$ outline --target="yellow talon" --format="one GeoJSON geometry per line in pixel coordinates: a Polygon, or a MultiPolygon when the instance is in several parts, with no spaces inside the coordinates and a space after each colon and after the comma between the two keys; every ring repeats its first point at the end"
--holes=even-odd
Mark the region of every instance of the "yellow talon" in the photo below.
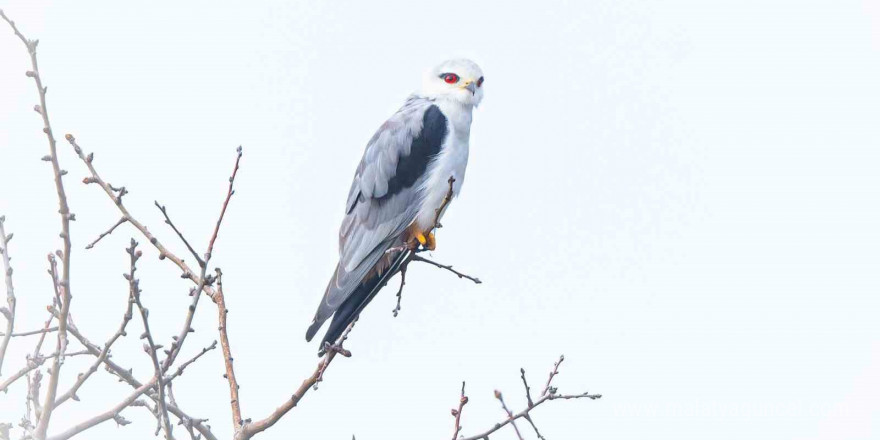
{"type": "Polygon", "coordinates": [[[427,235],[422,237],[425,239],[425,242],[421,244],[427,249],[432,251],[436,249],[436,243],[435,236],[433,232],[429,232],[427,235]]]}
{"type": "Polygon", "coordinates": [[[433,232],[428,232],[426,233],[418,233],[414,235],[415,241],[416,242],[412,242],[412,246],[417,247],[420,245],[429,250],[436,250],[436,242],[435,237],[433,232]]]}

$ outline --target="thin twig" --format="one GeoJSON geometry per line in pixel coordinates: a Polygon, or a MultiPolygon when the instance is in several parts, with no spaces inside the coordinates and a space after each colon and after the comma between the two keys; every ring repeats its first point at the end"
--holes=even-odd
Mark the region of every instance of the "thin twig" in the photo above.
{"type": "Polygon", "coordinates": [[[84,431],[108,420],[118,420],[119,414],[125,408],[132,405],[136,400],[140,396],[156,385],[159,378],[155,375],[152,379],[135,390],[121,402],[110,409],[78,424],[59,434],[49,437],[48,440],[66,440],[84,431]]]}
{"type": "Polygon", "coordinates": [[[215,340],[212,344],[204,348],[198,353],[194,356],[188,360],[179,365],[177,369],[173,374],[166,376],[164,382],[170,386],[171,382],[177,377],[183,374],[184,370],[191,364],[198,360],[202,356],[208,352],[215,349],[217,346],[217,341],[215,340]]]}
{"type": "Polygon", "coordinates": [[[0,259],[3,263],[2,268],[5,280],[7,302],[7,306],[0,309],[0,314],[4,315],[6,319],[6,331],[0,344],[0,377],[2,377],[2,366],[6,351],[10,340],[13,336],[15,315],[16,311],[16,298],[14,294],[13,279],[12,280],[13,270],[10,261],[8,245],[13,235],[7,235],[4,228],[5,216],[0,216],[0,259]]]}
{"type": "MultiPolygon", "coordinates": [[[[21,332],[11,333],[11,337],[15,338],[16,337],[23,337],[37,335],[54,332],[58,330],[57,325],[56,327],[46,328],[37,330],[21,332]]],[[[0,332],[0,336],[5,336],[5,333],[0,332]]]]}
{"type": "Polygon", "coordinates": [[[530,407],[534,406],[534,403],[531,396],[530,389],[526,379],[524,367],[520,369],[521,373],[521,378],[525,389],[525,393],[527,398],[528,406],[530,407]]]}
{"type": "Polygon", "coordinates": [[[527,408],[513,415],[507,419],[501,422],[496,424],[491,428],[478,434],[460,439],[461,440],[480,440],[486,438],[491,434],[517,419],[523,418],[540,405],[548,401],[560,399],[570,399],[587,398],[593,400],[601,398],[601,394],[585,394],[569,395],[546,395],[535,401],[535,405],[531,408],[527,408]]]}
{"type": "Polygon", "coordinates": [[[456,440],[459,433],[463,428],[460,422],[463,411],[464,406],[468,403],[468,398],[465,394],[465,383],[463,380],[462,385],[461,392],[458,409],[452,409],[451,413],[455,419],[454,429],[454,433],[451,440],[456,440]]]}
{"type": "MultiPolygon", "coordinates": [[[[180,420],[188,419],[192,421],[194,427],[204,436],[206,440],[218,440],[205,423],[208,419],[197,419],[188,415],[175,405],[168,404],[166,408],[180,420]]],[[[133,388],[138,389],[143,385],[133,375],[130,369],[126,369],[116,363],[109,358],[105,358],[104,363],[110,373],[115,375],[122,381],[126,382],[133,388]]],[[[98,356],[101,350],[98,346],[92,343],[83,335],[79,332],[75,326],[71,325],[70,330],[71,335],[75,338],[94,356],[98,356]]],[[[156,393],[147,392],[145,395],[155,402],[158,402],[158,397],[156,393]]]]}
{"type": "Polygon", "coordinates": [[[524,376],[524,370],[521,369],[521,373],[529,398],[529,404],[526,408],[519,412],[514,414],[506,405],[499,391],[495,390],[495,396],[501,403],[503,409],[507,415],[506,419],[481,433],[456,440],[479,440],[488,439],[489,435],[509,424],[513,426],[519,439],[523,438],[518,428],[515,423],[516,420],[522,418],[527,420],[534,430],[537,436],[542,440],[545,440],[531,418],[531,411],[546,402],[560,399],[564,400],[586,398],[591,400],[595,400],[603,397],[599,394],[591,394],[587,393],[566,395],[562,394],[557,394],[556,388],[550,386],[553,377],[558,376],[558,368],[564,357],[560,355],[560,360],[555,363],[544,392],[537,399],[532,402],[528,391],[528,386],[524,376]]]}
{"type": "Polygon", "coordinates": [[[88,249],[92,249],[100,240],[109,235],[119,226],[127,221],[128,221],[126,217],[122,217],[112,226],[106,231],[100,234],[95,240],[88,244],[85,248],[88,249]]]}
{"type": "Polygon", "coordinates": [[[394,317],[397,317],[401,308],[402,293],[406,282],[406,273],[407,267],[406,263],[401,265],[400,269],[400,273],[401,277],[400,284],[398,291],[396,295],[397,299],[396,307],[392,310],[394,317]]]}
{"type": "Polygon", "coordinates": [[[182,233],[174,224],[169,217],[165,206],[158,203],[158,201],[154,201],[155,206],[158,208],[165,218],[165,223],[170,226],[187,248],[197,261],[199,263],[200,267],[204,267],[206,263],[198,254],[190,244],[182,233]]]}
{"type": "Polygon", "coordinates": [[[225,215],[230,199],[235,192],[233,187],[243,153],[242,147],[240,145],[237,149],[237,156],[232,174],[229,179],[229,183],[227,195],[222,206],[221,212],[216,223],[215,228],[211,237],[205,257],[206,261],[210,260],[213,250],[215,242],[219,234],[220,227],[225,215]]]}
{"type": "Polygon", "coordinates": [[[149,313],[147,308],[143,306],[141,299],[141,292],[139,284],[139,280],[135,277],[136,263],[142,254],[136,248],[138,244],[134,239],[131,239],[131,247],[126,249],[130,256],[130,271],[127,277],[129,284],[130,294],[140,312],[144,329],[144,333],[140,339],[146,339],[147,343],[145,350],[149,355],[153,363],[155,374],[154,380],[157,384],[158,406],[162,420],[162,425],[166,439],[171,440],[172,434],[165,396],[165,390],[162,369],[159,362],[157,354],[157,348],[152,333],[149,326],[148,317],[149,313]]]}
{"type": "Polygon", "coordinates": [[[160,205],[156,201],[156,205],[164,215],[165,221],[176,233],[197,259],[200,266],[200,273],[198,279],[197,286],[190,290],[191,302],[181,330],[172,342],[171,347],[167,352],[167,355],[162,364],[162,370],[163,374],[170,368],[180,352],[189,333],[193,332],[192,324],[201,296],[197,293],[202,291],[202,288],[210,282],[206,277],[207,267],[207,261],[200,258],[197,253],[193,250],[184,236],[177,228],[169,216],[165,207],[160,205]]]}
{"type": "Polygon", "coordinates": [[[457,271],[453,269],[452,265],[444,265],[431,260],[426,258],[419,255],[413,255],[411,259],[414,261],[424,262],[439,268],[444,269],[451,272],[456,275],[460,278],[464,278],[470,280],[476,284],[480,284],[483,282],[478,278],[474,277],[457,271]]]}
{"type": "Polygon", "coordinates": [[[32,358],[28,355],[27,364],[18,371],[7,378],[4,382],[0,383],[0,392],[6,392],[9,386],[28,373],[42,366],[48,357],[39,356],[39,357],[32,358]]]}
{"type": "MultiPolygon", "coordinates": [[[[188,279],[198,285],[200,279],[192,269],[180,258],[163,245],[159,239],[150,232],[148,228],[131,214],[116,194],[117,189],[104,180],[98,173],[94,165],[94,153],[85,154],[73,135],[69,134],[65,136],[77,155],[89,170],[91,176],[83,179],[84,183],[89,184],[94,183],[99,185],[113,202],[124,218],[133,226],[158,250],[160,259],[167,259],[175,264],[182,272],[182,278],[188,279]]],[[[213,288],[208,285],[201,285],[201,290],[210,297],[214,295],[213,288]]]]}
{"type": "Polygon", "coordinates": [[[133,315],[133,307],[134,299],[131,293],[131,289],[129,289],[129,294],[126,303],[126,309],[121,323],[118,329],[105,344],[93,363],[86,371],[78,375],[75,383],[69,390],[55,401],[54,406],[56,407],[62,404],[68,399],[79,400],[76,393],[98,368],[109,355],[111,346],[120,338],[127,335],[126,328],[133,315]]]}
{"type": "Polygon", "coordinates": [[[502,408],[507,415],[510,423],[512,425],[519,440],[524,440],[522,435],[519,430],[518,426],[517,426],[513,417],[513,413],[509,410],[505,403],[501,392],[495,389],[494,394],[501,404],[502,408]]]}
{"type": "MultiPolygon", "coordinates": [[[[59,356],[58,352],[43,356],[33,357],[27,356],[27,365],[15,373],[10,376],[0,384],[0,392],[6,392],[9,386],[30,372],[42,366],[46,360],[55,358],[59,356]]],[[[78,356],[86,354],[91,354],[87,351],[78,351],[76,352],[66,353],[65,356],[70,357],[78,356]]]]}
{"type": "Polygon", "coordinates": [[[553,379],[558,373],[558,369],[561,364],[564,360],[564,355],[560,355],[559,360],[554,363],[554,367],[549,374],[545,387],[541,393],[542,397],[547,394],[551,391],[551,384],[553,379]]]}

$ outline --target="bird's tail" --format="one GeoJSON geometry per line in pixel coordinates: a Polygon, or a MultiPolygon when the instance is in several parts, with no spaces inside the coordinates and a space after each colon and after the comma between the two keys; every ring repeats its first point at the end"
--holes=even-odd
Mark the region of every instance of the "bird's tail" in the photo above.
{"type": "MultiPolygon", "coordinates": [[[[407,250],[399,253],[394,259],[392,264],[381,275],[377,275],[363,281],[336,311],[326,333],[320,343],[319,356],[324,354],[325,343],[334,344],[346,329],[358,316],[363,309],[399,270],[404,261],[408,258],[411,251],[407,250]]],[[[307,339],[311,339],[320,327],[322,323],[313,323],[307,331],[307,339]]]]}

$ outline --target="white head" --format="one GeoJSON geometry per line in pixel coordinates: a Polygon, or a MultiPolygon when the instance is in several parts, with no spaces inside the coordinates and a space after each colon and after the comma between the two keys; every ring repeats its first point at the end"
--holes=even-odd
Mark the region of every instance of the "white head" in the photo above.
{"type": "Polygon", "coordinates": [[[467,106],[477,107],[483,98],[484,79],[482,71],[478,65],[469,59],[452,59],[442,63],[425,74],[420,95],[434,99],[451,100],[467,106]]]}

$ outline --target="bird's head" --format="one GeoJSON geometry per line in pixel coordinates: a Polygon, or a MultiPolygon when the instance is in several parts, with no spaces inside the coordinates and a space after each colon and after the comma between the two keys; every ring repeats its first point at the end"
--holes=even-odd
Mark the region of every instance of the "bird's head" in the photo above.
{"type": "Polygon", "coordinates": [[[482,71],[478,65],[469,59],[451,59],[440,64],[426,73],[423,80],[421,95],[433,99],[451,100],[467,106],[478,106],[484,95],[484,77],[482,71]]]}

